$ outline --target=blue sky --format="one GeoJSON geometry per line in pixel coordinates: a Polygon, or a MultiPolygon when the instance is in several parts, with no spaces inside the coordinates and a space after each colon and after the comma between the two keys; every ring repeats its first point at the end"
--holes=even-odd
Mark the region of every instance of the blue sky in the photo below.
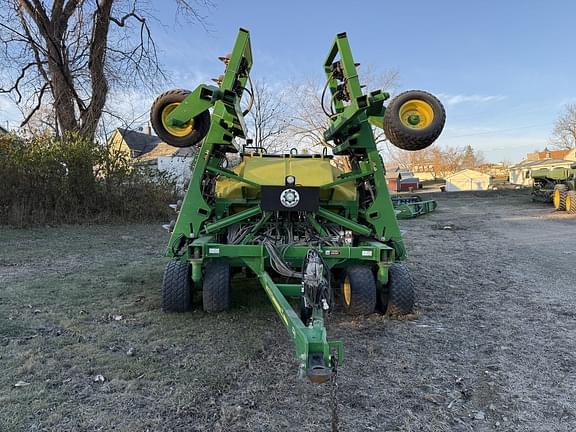
{"type": "MultiPolygon", "coordinates": [[[[321,64],[336,33],[343,31],[348,33],[356,60],[380,70],[398,69],[401,89],[426,89],[440,96],[447,108],[447,126],[439,141],[440,145],[473,145],[493,161],[521,159],[526,152],[545,147],[555,121],[565,103],[576,101],[576,58],[572,50],[575,33],[576,1],[395,1],[331,2],[294,0],[289,2],[261,1],[220,1],[207,15],[213,31],[208,35],[200,27],[180,28],[180,36],[190,38],[182,43],[190,49],[185,57],[176,52],[167,53],[167,64],[182,72],[182,76],[217,76],[222,68],[213,57],[229,51],[239,25],[250,30],[255,56],[254,76],[276,81],[322,76],[321,64]]],[[[174,21],[168,13],[165,22],[174,21]]]]}
{"type": "Polygon", "coordinates": [[[150,1],[164,26],[155,25],[155,34],[161,53],[161,60],[172,73],[174,85],[190,88],[222,73],[222,64],[215,58],[231,49],[238,27],[250,29],[255,62],[252,75],[277,84],[300,79],[322,77],[322,63],[336,33],[344,31],[348,33],[356,61],[380,71],[395,69],[400,72],[400,90],[423,89],[439,95],[447,110],[447,125],[438,143],[442,145],[472,145],[492,161],[518,161],[529,151],[542,148],[547,144],[554,122],[565,103],[576,102],[576,59],[573,49],[576,1],[452,1],[330,1],[236,1],[214,0],[215,7],[204,10],[210,29],[209,33],[198,25],[177,24],[173,8],[164,7],[169,1],[150,1]]]}

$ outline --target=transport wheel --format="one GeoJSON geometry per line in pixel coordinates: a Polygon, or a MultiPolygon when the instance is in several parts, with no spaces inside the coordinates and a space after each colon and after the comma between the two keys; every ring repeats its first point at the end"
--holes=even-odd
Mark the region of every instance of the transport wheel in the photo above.
{"type": "Polygon", "coordinates": [[[430,93],[412,90],[402,93],[394,98],[387,106],[384,113],[384,131],[386,136],[392,144],[401,149],[412,151],[421,150],[431,145],[439,136],[443,129],[446,118],[445,110],[440,101],[430,93]]]}
{"type": "Polygon", "coordinates": [[[162,288],[162,310],[170,312],[182,312],[190,310],[192,305],[192,293],[193,285],[191,277],[191,266],[188,262],[174,259],[168,262],[165,269],[162,288]]]}
{"type": "Polygon", "coordinates": [[[203,307],[206,312],[212,313],[225,311],[230,309],[231,301],[231,269],[229,263],[223,260],[214,260],[207,263],[205,267],[203,282],[203,307]]]}
{"type": "Polygon", "coordinates": [[[372,271],[369,266],[359,265],[351,265],[344,271],[342,280],[340,286],[340,292],[343,306],[346,313],[352,315],[365,315],[373,313],[375,309],[377,296],[376,282],[372,271]]]}
{"type": "Polygon", "coordinates": [[[567,213],[572,214],[576,214],[576,191],[568,191],[566,196],[565,205],[567,213]]]}
{"type": "Polygon", "coordinates": [[[177,89],[165,92],[156,98],[152,105],[150,113],[150,122],[156,133],[164,142],[175,147],[190,147],[200,142],[204,137],[208,131],[210,124],[210,116],[209,111],[205,111],[195,117],[182,127],[171,126],[168,121],[169,114],[188,96],[190,92],[186,90],[177,89]]]}
{"type": "Polygon", "coordinates": [[[413,312],[415,297],[415,284],[407,267],[402,264],[396,263],[390,267],[389,272],[388,282],[381,292],[381,304],[386,313],[391,316],[396,316],[409,314],[413,312]]]}
{"type": "Polygon", "coordinates": [[[566,202],[567,192],[567,186],[563,184],[559,184],[554,187],[553,198],[553,204],[555,209],[559,211],[563,211],[567,209],[566,202]]]}

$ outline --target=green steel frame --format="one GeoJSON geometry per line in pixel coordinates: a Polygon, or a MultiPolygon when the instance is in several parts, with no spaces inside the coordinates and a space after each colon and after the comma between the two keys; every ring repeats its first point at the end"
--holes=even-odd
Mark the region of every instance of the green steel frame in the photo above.
{"type": "Polygon", "coordinates": [[[396,213],[397,219],[411,219],[434,211],[437,207],[437,202],[434,200],[423,200],[418,196],[393,196],[392,200],[396,213]]]}
{"type": "Polygon", "coordinates": [[[331,125],[324,135],[326,142],[333,141],[336,145],[333,149],[334,155],[352,155],[358,159],[358,165],[355,170],[358,180],[371,180],[374,184],[375,194],[373,202],[363,213],[363,218],[371,226],[375,237],[386,241],[394,247],[399,260],[405,259],[406,252],[385,179],[386,171],[375,141],[372,126],[381,127],[385,108],[382,103],[389,98],[389,94],[378,89],[364,96],[358,76],[357,66],[353,58],[346,33],[338,34],[324,63],[324,70],[336,112],[330,117],[331,125]],[[345,87],[337,83],[343,79],[346,83],[345,87]]]}
{"type": "MultiPolygon", "coordinates": [[[[301,284],[276,284],[267,270],[270,266],[269,256],[264,246],[250,241],[271,217],[271,213],[262,210],[258,200],[241,200],[235,203],[219,200],[208,202],[202,190],[206,180],[220,175],[258,189],[262,186],[220,166],[221,157],[227,152],[237,152],[234,142],[234,137],[245,138],[246,134],[240,103],[252,64],[252,57],[249,34],[245,29],[240,29],[220,86],[199,85],[170,115],[169,122],[174,126],[181,125],[208,109],[213,108],[210,128],[200,148],[193,167],[192,176],[168,245],[167,256],[188,261],[192,264],[192,278],[195,284],[202,283],[202,270],[207,260],[224,258],[234,267],[249,267],[256,275],[293,340],[301,371],[310,377],[317,367],[329,369],[335,352],[340,363],[343,358],[342,342],[327,340],[322,308],[313,309],[311,322],[305,326],[287,298],[302,296],[301,284]],[[253,228],[241,244],[224,244],[222,234],[226,228],[242,221],[253,223],[253,228]],[[228,210],[232,204],[242,204],[243,210],[235,213],[228,210]]],[[[351,182],[358,186],[368,184],[373,196],[371,204],[365,209],[359,209],[356,203],[341,214],[333,210],[335,203],[322,203],[318,212],[305,215],[311,226],[321,234],[326,234],[317,218],[332,222],[370,240],[362,240],[357,246],[317,247],[329,268],[341,268],[353,263],[372,264],[380,285],[388,282],[388,268],[396,261],[405,259],[406,253],[393,206],[386,184],[384,167],[373,136],[372,125],[382,126],[383,103],[390,95],[379,90],[363,95],[346,34],[341,32],[337,37],[324,64],[324,68],[335,109],[324,139],[334,143],[333,154],[348,155],[352,163],[352,172],[342,174],[332,182],[322,185],[320,189],[328,189],[343,183],[351,182]]],[[[300,267],[309,248],[304,246],[290,246],[284,253],[283,259],[296,268],[300,267]]]]}

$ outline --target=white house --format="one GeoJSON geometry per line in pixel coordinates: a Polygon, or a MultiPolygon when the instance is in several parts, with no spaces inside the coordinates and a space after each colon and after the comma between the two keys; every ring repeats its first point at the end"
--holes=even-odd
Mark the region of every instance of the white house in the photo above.
{"type": "Polygon", "coordinates": [[[175,181],[177,189],[183,189],[189,182],[191,174],[191,164],[194,160],[196,149],[192,147],[186,148],[179,148],[171,146],[165,143],[158,137],[152,134],[151,128],[148,125],[143,132],[119,128],[115,130],[108,142],[108,147],[113,150],[126,153],[130,157],[137,163],[171,175],[175,181]]]}
{"type": "Polygon", "coordinates": [[[195,148],[190,147],[186,148],[177,148],[161,142],[152,150],[137,158],[138,163],[149,165],[147,166],[169,174],[175,179],[177,188],[182,189],[189,184],[191,173],[191,165],[194,159],[196,151],[195,148]]]}
{"type": "Polygon", "coordinates": [[[473,191],[488,190],[492,185],[493,178],[489,175],[472,169],[464,169],[446,177],[446,182],[445,189],[447,192],[464,191],[473,191]]]}

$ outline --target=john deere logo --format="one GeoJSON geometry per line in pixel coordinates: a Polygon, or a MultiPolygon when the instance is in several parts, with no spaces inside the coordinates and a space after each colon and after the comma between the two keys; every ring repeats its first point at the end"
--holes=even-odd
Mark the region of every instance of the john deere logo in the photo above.
{"type": "Polygon", "coordinates": [[[291,208],[297,206],[299,202],[300,198],[299,194],[296,190],[292,189],[286,189],[281,193],[280,198],[281,203],[284,207],[291,208]]]}

